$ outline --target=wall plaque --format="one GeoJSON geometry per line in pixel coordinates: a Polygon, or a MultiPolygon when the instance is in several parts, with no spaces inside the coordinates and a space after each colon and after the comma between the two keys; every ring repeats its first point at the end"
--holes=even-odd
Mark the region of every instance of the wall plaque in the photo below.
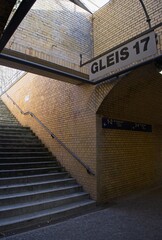
{"type": "Polygon", "coordinates": [[[125,130],[136,131],[148,132],[152,132],[152,125],[147,124],[143,123],[139,123],[127,121],[120,120],[114,119],[103,117],[102,120],[102,128],[111,129],[125,130]]]}

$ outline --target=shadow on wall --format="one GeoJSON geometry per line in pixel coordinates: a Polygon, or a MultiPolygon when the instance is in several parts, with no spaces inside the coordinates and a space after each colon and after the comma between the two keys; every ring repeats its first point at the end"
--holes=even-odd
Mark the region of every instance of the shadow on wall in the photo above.
{"type": "Polygon", "coordinates": [[[161,149],[162,137],[162,125],[161,121],[162,117],[162,76],[156,71],[155,66],[150,64],[130,73],[118,82],[104,99],[97,112],[98,123],[97,128],[98,163],[97,163],[99,171],[98,185],[100,201],[106,202],[108,199],[122,196],[139,189],[161,183],[162,179],[161,149]],[[136,123],[148,124],[152,127],[152,131],[134,131],[131,129],[128,130],[120,128],[104,129],[101,122],[103,116],[109,119],[124,121],[128,121],[136,123]]]}
{"type": "Polygon", "coordinates": [[[92,29],[92,15],[81,8],[77,6],[71,2],[67,0],[50,1],[44,0],[38,0],[34,5],[13,36],[7,45],[7,48],[25,53],[32,56],[44,59],[46,54],[52,57],[54,56],[72,63],[78,63],[79,66],[80,57],[79,59],[80,54],[83,54],[85,59],[91,59],[93,50],[92,29]]]}

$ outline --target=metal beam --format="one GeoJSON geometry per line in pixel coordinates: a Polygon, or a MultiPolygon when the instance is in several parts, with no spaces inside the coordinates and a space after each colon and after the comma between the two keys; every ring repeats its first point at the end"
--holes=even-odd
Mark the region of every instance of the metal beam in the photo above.
{"type": "Polygon", "coordinates": [[[69,0],[72,2],[85,10],[92,14],[92,13],[81,1],[77,0],[69,0]]]}
{"type": "Polygon", "coordinates": [[[24,18],[31,8],[36,1],[37,0],[23,0],[12,18],[4,31],[4,32],[1,38],[0,39],[0,52],[1,52],[13,34],[24,18]]]}
{"type": "Polygon", "coordinates": [[[16,2],[16,0],[0,0],[0,35],[1,37],[3,33],[3,29],[4,30],[7,23],[9,17],[14,6],[16,2]]]}
{"type": "Polygon", "coordinates": [[[70,79],[73,80],[78,81],[78,84],[85,84],[97,85],[107,81],[116,79],[122,75],[125,74],[129,73],[129,72],[134,70],[145,65],[152,63],[156,61],[161,61],[162,57],[162,55],[160,55],[156,57],[153,59],[148,60],[144,62],[142,62],[134,66],[132,66],[119,72],[112,75],[108,76],[96,81],[91,81],[82,77],[63,71],[53,68],[49,67],[36,63],[22,59],[4,54],[0,53],[0,60],[5,60],[9,62],[13,65],[13,63],[18,64],[29,67],[29,72],[32,72],[36,74],[46,76],[47,73],[50,73],[52,77],[56,76],[56,78],[54,78],[62,81],[63,77],[67,83],[70,79]],[[38,72],[34,72],[33,69],[38,70],[38,72]]]}
{"type": "Polygon", "coordinates": [[[5,64],[3,65],[11,67],[16,68],[16,66],[19,66],[18,69],[22,69],[21,70],[44,76],[47,76],[59,80],[69,82],[71,81],[72,83],[72,80],[76,82],[76,84],[87,83],[91,83],[89,80],[80,76],[52,67],[46,66],[42,64],[37,63],[20,58],[6,54],[2,53],[0,53],[0,61],[5,61],[5,64]],[[10,62],[10,66],[9,65],[10,62]]]}

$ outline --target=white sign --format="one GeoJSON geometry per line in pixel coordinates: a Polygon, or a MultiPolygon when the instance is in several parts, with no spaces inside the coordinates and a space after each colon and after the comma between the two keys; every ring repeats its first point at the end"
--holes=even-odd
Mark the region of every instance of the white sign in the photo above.
{"type": "Polygon", "coordinates": [[[127,66],[140,60],[144,59],[153,55],[157,53],[156,41],[155,34],[154,32],[151,32],[147,34],[134,40],[111,52],[110,52],[103,56],[95,60],[91,63],[90,64],[90,80],[94,80],[95,79],[103,76],[111,72],[116,70],[127,66]]]}

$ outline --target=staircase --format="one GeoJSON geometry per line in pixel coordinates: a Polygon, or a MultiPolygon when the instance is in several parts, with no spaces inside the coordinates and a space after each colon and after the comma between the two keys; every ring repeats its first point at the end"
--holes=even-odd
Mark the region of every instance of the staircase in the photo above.
{"type": "Polygon", "coordinates": [[[91,200],[88,194],[84,192],[82,188],[57,161],[56,159],[33,133],[28,127],[22,127],[19,123],[9,111],[0,99],[0,232],[3,233],[9,232],[14,230],[38,225],[39,224],[52,221],[56,221],[87,211],[95,207],[95,201],[91,200]]]}

